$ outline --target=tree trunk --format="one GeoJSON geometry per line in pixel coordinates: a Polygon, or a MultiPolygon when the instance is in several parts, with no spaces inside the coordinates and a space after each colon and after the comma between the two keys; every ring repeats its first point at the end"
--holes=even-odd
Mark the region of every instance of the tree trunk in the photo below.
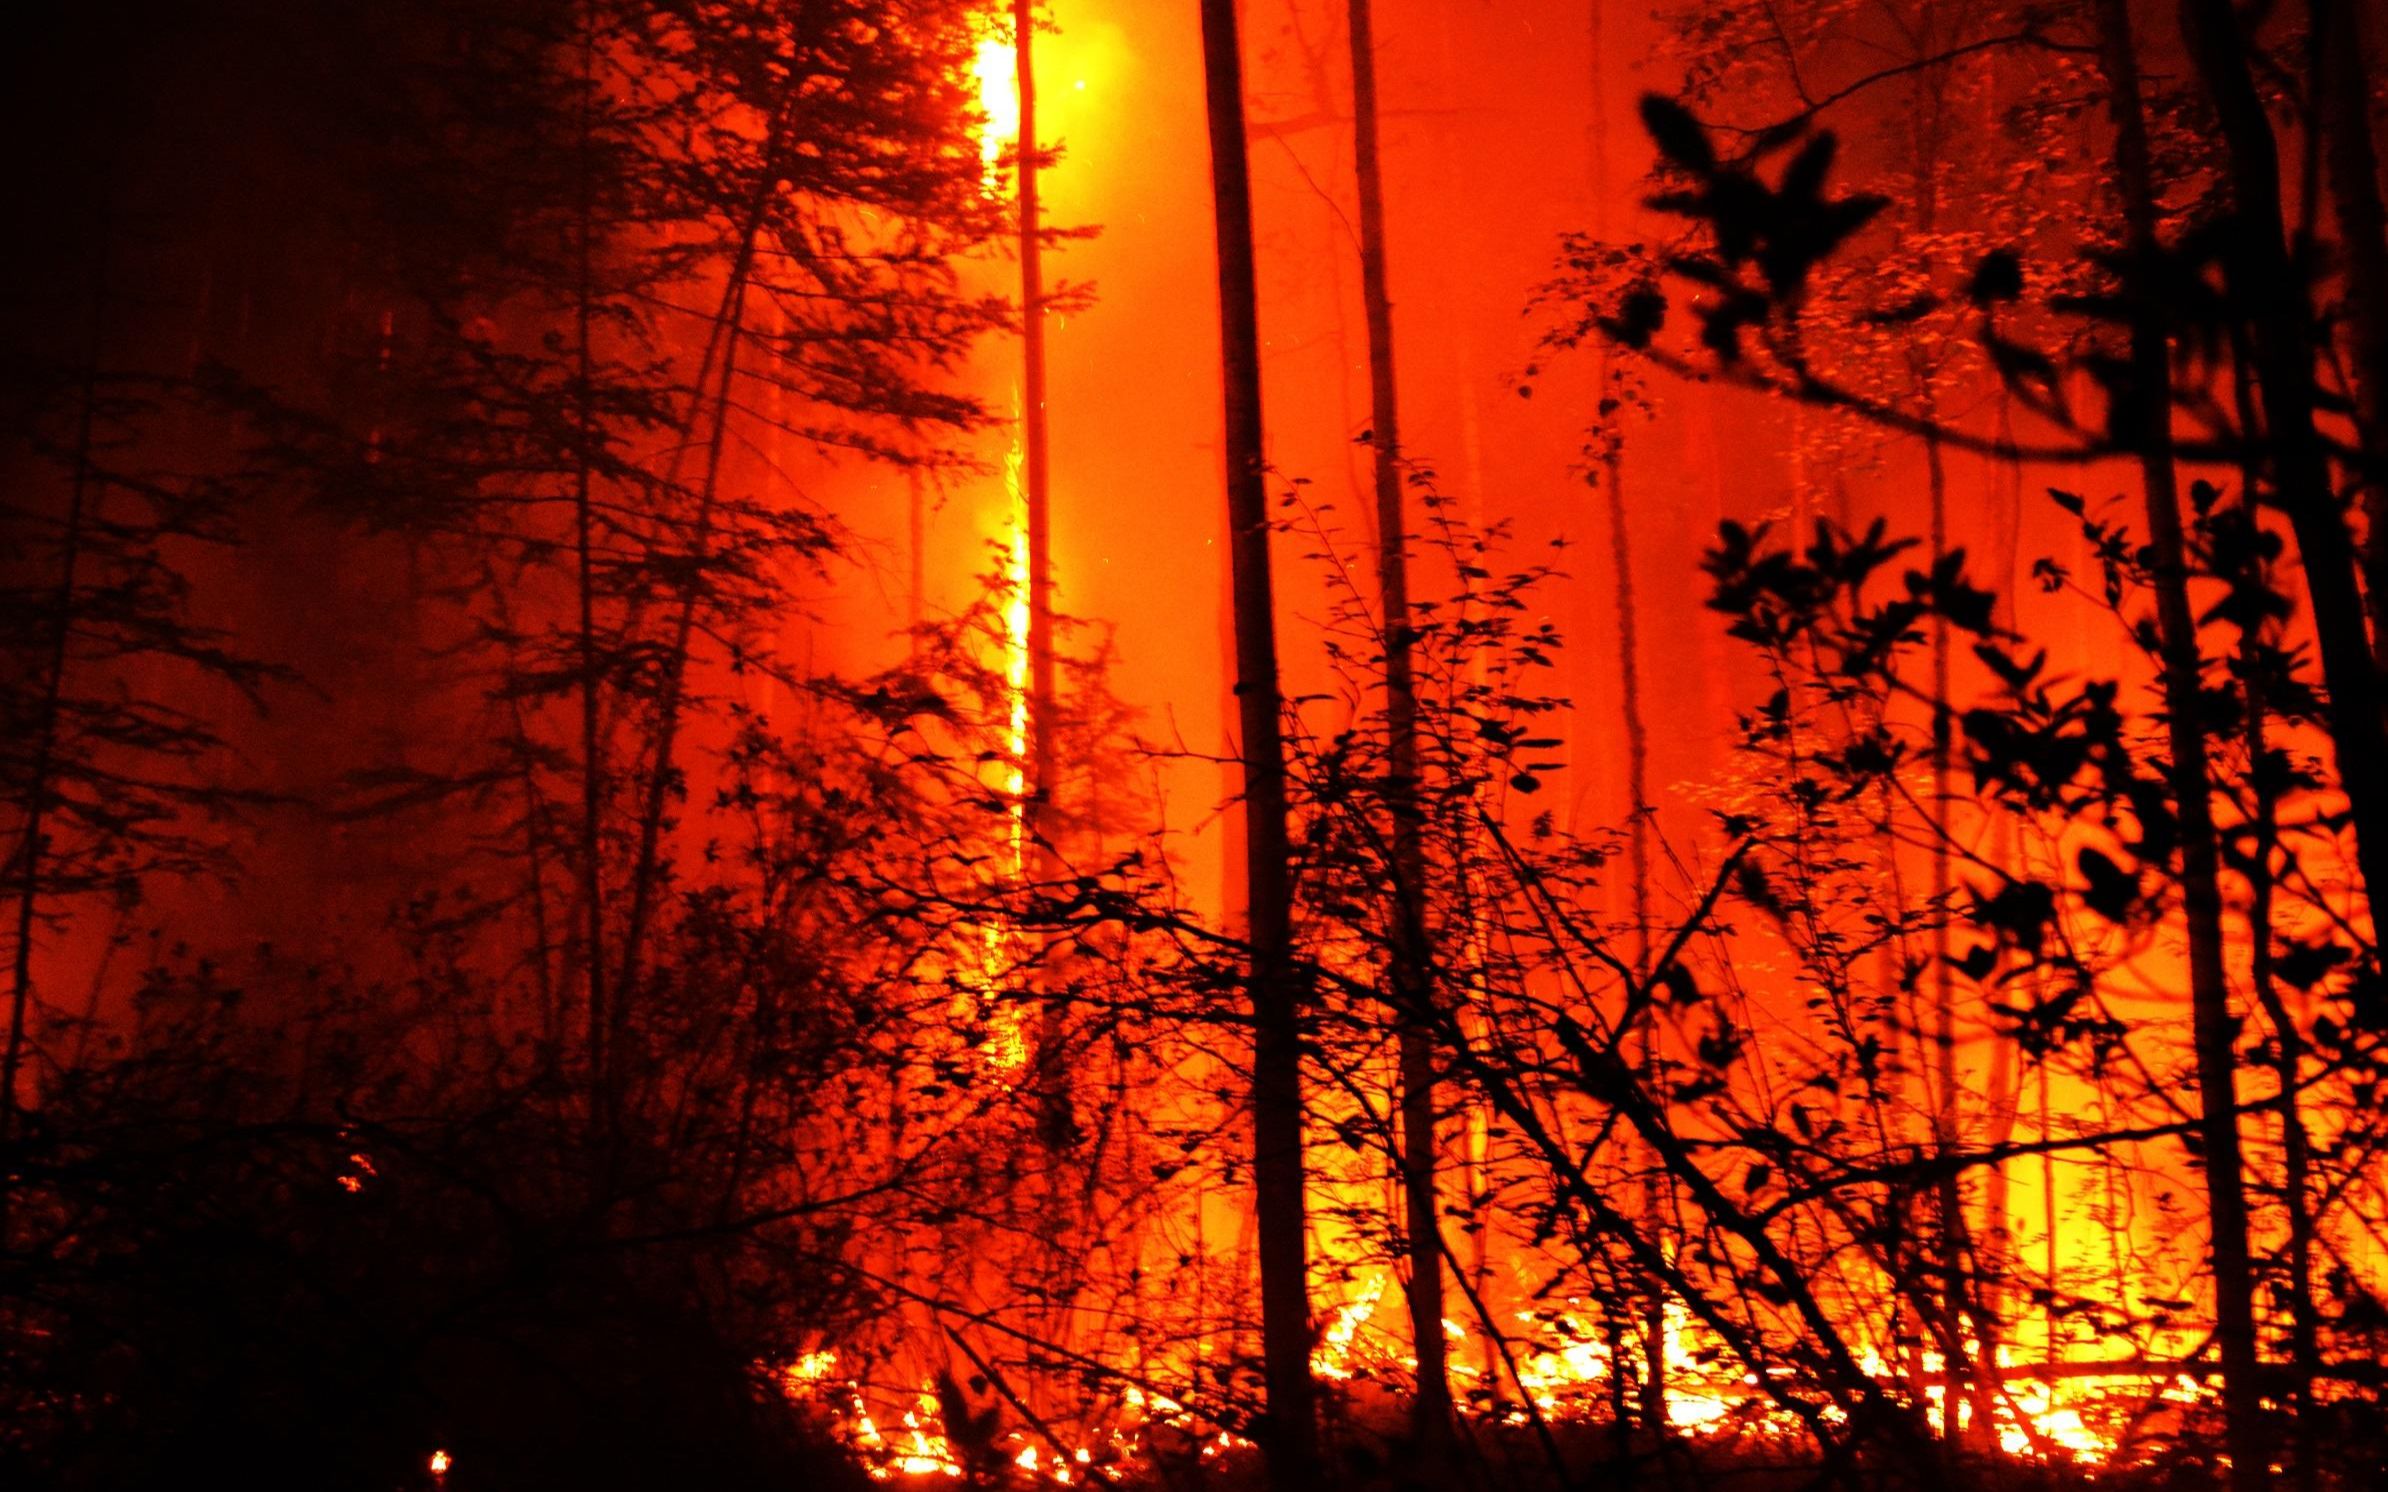
{"type": "Polygon", "coordinates": [[[1049,443],[1046,413],[1046,362],[1036,133],[1037,103],[1033,57],[1034,0],[1014,0],[1016,82],[1018,98],[1018,230],[1023,328],[1023,384],[1022,407],[1023,478],[1028,551],[1029,741],[1031,756],[1026,809],[1028,841],[1037,845],[1047,825],[1055,776],[1055,683],[1049,495],[1049,443]]]}
{"type": "MultiPolygon", "coordinates": [[[[2236,313],[2250,322],[2275,499],[2289,517],[2302,560],[2327,694],[2327,721],[2341,785],[2348,797],[2356,854],[2367,902],[2388,879],[2388,739],[2351,538],[2333,487],[2327,453],[2316,424],[2315,353],[2312,306],[2282,238],[2282,203],[2275,133],[2255,85],[2231,0],[2181,0],[2181,20],[2193,62],[2217,112],[2233,203],[2223,250],[2225,282],[2236,313]]],[[[2388,1012],[2364,1012],[2375,1021],[2388,1012]]]]}
{"type": "Polygon", "coordinates": [[[574,506],[581,747],[580,887],[586,944],[583,960],[587,1012],[588,1126],[593,1145],[611,1126],[606,1043],[609,1021],[605,994],[600,819],[603,793],[600,718],[601,702],[595,648],[592,478],[595,434],[592,344],[593,297],[592,258],[593,208],[594,20],[585,17],[582,50],[576,253],[575,448],[574,506]]]}
{"type": "MultiPolygon", "coordinates": [[[[1602,440],[1599,482],[1603,488],[1610,539],[1622,722],[1625,734],[1628,807],[1627,868],[1634,935],[1634,970],[1637,981],[1649,978],[1652,807],[1648,787],[1649,737],[1643,707],[1639,660],[1637,603],[1628,506],[1624,492],[1621,438],[1613,429],[1602,440]]],[[[1593,0],[1588,16],[1591,184],[1594,235],[1605,241],[1609,232],[1610,178],[1604,41],[1606,0],[1593,0]]],[[[1659,1280],[1648,1279],[1640,1334],[1643,1366],[1638,1416],[1648,1435],[1663,1439],[1670,1429],[1665,1332],[1666,1298],[1659,1280]]],[[[1595,419],[1604,423],[1615,419],[1610,346],[1604,341],[1597,347],[1594,380],[1595,419]]],[[[1669,1184],[1660,1167],[1653,1166],[1642,1190],[1646,1225],[1658,1227],[1668,1200],[1669,1184]]],[[[1658,1082],[1658,1039],[1654,1008],[1642,1029],[1640,1046],[1646,1082],[1658,1082]]]]}
{"type": "Polygon", "coordinates": [[[1393,831],[1391,981],[1399,1032],[1401,1158],[1409,1274],[1408,1303],[1417,1368],[1413,1415],[1420,1442],[1432,1452],[1446,1448],[1452,1430],[1440,1237],[1431,953],[1427,935],[1418,735],[1395,363],[1385,235],[1371,0],[1348,0],[1362,281],[1369,358],[1373,462],[1385,674],[1389,801],[1393,831]]]}
{"type": "MultiPolygon", "coordinates": [[[[1035,0],[1014,0],[1016,90],[1018,101],[1018,245],[1023,326],[1023,374],[1021,420],[1023,504],[1027,546],[1028,759],[1021,812],[1023,840],[1037,883],[1050,883],[1060,874],[1055,807],[1058,727],[1049,482],[1050,459],[1046,403],[1046,357],[1037,146],[1037,96],[1034,65],[1035,0]]],[[[1067,1148],[1076,1129],[1066,1060],[1063,1055],[1064,1009],[1047,987],[1038,989],[1046,1000],[1041,1015],[1036,1073],[1040,1092],[1040,1132],[1049,1148],[1067,1148]]],[[[1041,959],[1033,971],[1040,986],[1050,986],[1054,972],[1041,959]]]]}
{"type": "MultiPolygon", "coordinates": [[[[2277,786],[2265,765],[2268,753],[2265,626],[2242,631],[2239,674],[2245,695],[2243,737],[2253,809],[2254,846],[2247,869],[2250,882],[2250,984],[2256,999],[2273,1023],[2277,1039],[2273,1050],[2283,1148],[2282,1196],[2289,1229],[2288,1286],[2292,1316],[2292,1395],[2295,1485],[2302,1492],[2313,1492],[2318,1484],[2313,1389],[2321,1371],[2318,1310],[2311,1283],[2315,1237],[2311,1191],[2311,1150],[2297,1091],[2305,1049],[2303,1031],[2277,989],[2273,967],[2273,909],[2277,882],[2273,860],[2280,847],[2277,786]]],[[[2233,390],[2242,426],[2253,429],[2257,419],[2240,349],[2233,345],[2233,390]]],[[[2252,458],[2241,466],[2242,499],[2253,522],[2259,474],[2252,458]]],[[[2250,555],[2246,563],[2261,567],[2261,559],[2250,555]]]]}
{"type": "MultiPolygon", "coordinates": [[[[1952,794],[1951,631],[1946,618],[1934,617],[1928,639],[1932,712],[1929,745],[1929,892],[1932,908],[1931,1027],[1917,1032],[1918,1046],[1927,1049],[1932,1147],[1943,1158],[1956,1152],[1962,1125],[1956,1058],[1957,1020],[1949,911],[1952,890],[1952,794]]],[[[1986,1385],[1977,1380],[1967,1344],[1967,1321],[1972,1309],[1971,1256],[1961,1174],[1955,1166],[1942,1166],[1936,1185],[1937,1223],[1932,1242],[1941,1279],[1938,1323],[1943,1362],[1942,1433],[1953,1453],[1988,1426],[1986,1385]]],[[[1917,233],[1928,242],[1937,231],[1943,173],[1947,167],[1945,109],[1947,68],[1936,63],[1918,70],[1909,103],[1911,166],[1917,186],[1917,233]]],[[[1909,361],[1926,432],[1923,439],[1931,562],[1937,567],[1950,552],[1948,472],[1944,444],[1933,432],[1939,425],[1939,361],[1930,342],[1911,343],[1909,361]]],[[[1929,57],[1941,42],[1939,6],[1927,2],[1919,18],[1918,53],[1929,57]]]]}
{"type": "MultiPolygon", "coordinates": [[[[2315,1231],[2311,1200],[2312,1148],[2302,1115],[2299,1091],[2305,1046],[2302,1029],[2277,988],[2272,971],[2272,910],[2275,882],[2271,861],[2279,842],[2276,799],[2265,779],[2266,729],[2256,667],[2243,670],[2248,696],[2244,730],[2256,804],[2250,921],[2252,987],[2276,1032],[2273,1052],[2283,1150],[2282,1198],[2289,1231],[2287,1287],[2290,1301],[2292,1373],[2289,1400],[2293,1412],[2294,1484],[2302,1492],[2313,1492],[2318,1485],[2313,1388],[2321,1372],[2318,1311],[2313,1286],[2315,1231]]],[[[2250,653],[2256,640],[2252,633],[2247,640],[2250,653]]]]}
{"type": "Polygon", "coordinates": [[[2354,379],[2367,529],[2363,561],[2376,667],[2388,674],[2388,210],[2384,212],[2371,116],[2362,8],[2345,0],[2309,0],[2310,22],[2319,68],[2316,91],[2326,170],[2346,276],[2346,304],[2354,345],[2354,379]]]}
{"type": "MultiPolygon", "coordinates": [[[[21,839],[16,856],[17,882],[8,1026],[4,1050],[0,1050],[0,1159],[16,1140],[19,1093],[33,995],[32,944],[37,925],[51,784],[64,728],[64,688],[76,609],[83,547],[94,504],[93,448],[97,407],[98,369],[106,291],[104,250],[94,271],[73,467],[61,539],[58,583],[54,594],[38,736],[24,790],[21,839]]],[[[0,1251],[7,1247],[16,1174],[0,1172],[0,1251]]]]}
{"type": "Polygon", "coordinates": [[[1226,482],[1241,749],[1250,955],[1249,998],[1254,1027],[1254,1161],[1270,1479],[1277,1492],[1306,1492],[1314,1483],[1317,1461],[1314,1385],[1310,1372],[1299,1016],[1300,986],[1291,961],[1289,845],[1264,462],[1257,309],[1247,148],[1235,0],[1202,0],[1201,11],[1219,284],[1226,482]]]}
{"type": "MultiPolygon", "coordinates": [[[[646,768],[639,774],[636,848],[628,879],[629,899],[610,1014],[610,1079],[618,1102],[629,1078],[622,1057],[633,990],[649,929],[663,901],[663,835],[674,785],[677,745],[687,706],[686,683],[695,637],[702,568],[711,562],[714,528],[739,369],[738,361],[764,223],[780,179],[769,163],[776,158],[783,124],[775,119],[762,147],[765,165],[747,202],[744,228],[726,276],[722,296],[691,389],[688,433],[710,401],[715,415],[706,441],[687,558],[689,572],[678,589],[668,648],[664,649],[646,768]]],[[[677,484],[679,453],[676,449],[662,486],[668,490],[677,484]]]]}
{"type": "MultiPolygon", "coordinates": [[[[2257,1342],[2235,1086],[2235,1024],[2230,1009],[2223,950],[2223,910],[2201,694],[2202,669],[2195,618],[2189,600],[2171,431],[2173,401],[2167,332],[2154,301],[2140,297],[2131,332],[2133,442],[2141,465],[2154,572],[2172,787],[2179,817],[2183,900],[2189,945],[2193,1026],[2216,1296],[2216,1330],[2223,1363],[2226,1433],[2235,1492],[2255,1492],[2269,1484],[2263,1447],[2257,1342]]],[[[2158,250],[2156,207],[2127,0],[2100,0],[2101,56],[2116,126],[2116,157],[2132,256],[2142,274],[2153,268],[2158,250]]]]}

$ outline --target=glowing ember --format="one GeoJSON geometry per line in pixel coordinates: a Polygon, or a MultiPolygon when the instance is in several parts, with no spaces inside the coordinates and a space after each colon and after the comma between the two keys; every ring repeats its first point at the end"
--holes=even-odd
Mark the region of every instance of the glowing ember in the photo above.
{"type": "Polygon", "coordinates": [[[348,1158],[352,1170],[337,1177],[338,1184],[348,1193],[357,1194],[362,1192],[368,1179],[379,1175],[370,1157],[362,1153],[352,1153],[348,1158]]]}

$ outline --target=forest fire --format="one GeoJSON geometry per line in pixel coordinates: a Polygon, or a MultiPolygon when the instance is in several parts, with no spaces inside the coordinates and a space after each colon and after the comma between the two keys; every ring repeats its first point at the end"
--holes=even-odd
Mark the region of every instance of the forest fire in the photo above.
{"type": "Polygon", "coordinates": [[[142,1487],[226,1463],[262,1486],[1422,1488],[1757,1485],[2352,1489],[2377,1485],[2388,1402],[2388,1002],[2372,889],[2388,872],[2388,21],[2344,0],[1658,0],[834,0],[260,1],[52,9],[8,58],[21,215],[4,314],[0,729],[11,963],[0,1093],[0,1476],[9,1486],[142,1487]]]}

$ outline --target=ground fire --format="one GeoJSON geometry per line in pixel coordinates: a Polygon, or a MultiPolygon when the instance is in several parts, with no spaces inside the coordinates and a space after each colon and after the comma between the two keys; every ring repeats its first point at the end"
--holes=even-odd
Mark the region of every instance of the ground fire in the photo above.
{"type": "Polygon", "coordinates": [[[10,967],[0,1086],[0,1477],[19,1487],[147,1487],[209,1467],[266,1488],[775,1487],[2376,1487],[2388,1462],[2388,1003],[2370,887],[2388,872],[2388,238],[2377,5],[2200,0],[501,0],[131,2],[24,17],[7,57],[16,215],[5,297],[0,710],[10,967]]]}

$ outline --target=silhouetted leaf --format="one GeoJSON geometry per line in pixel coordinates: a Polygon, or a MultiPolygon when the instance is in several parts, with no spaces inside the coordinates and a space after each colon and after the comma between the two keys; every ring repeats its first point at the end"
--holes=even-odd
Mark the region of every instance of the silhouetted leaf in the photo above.
{"type": "Polygon", "coordinates": [[[1644,126],[1663,155],[1677,165],[1703,177],[1716,170],[1716,158],[1705,129],[1681,104],[1661,94],[1647,93],[1640,100],[1640,113],[1644,126]]]}
{"type": "Polygon", "coordinates": [[[1966,287],[1966,295],[1977,307],[2020,299],[2024,287],[2021,258],[2012,248],[1999,248],[1986,253],[1977,263],[1966,287]]]}
{"type": "Polygon", "coordinates": [[[2084,847],[2077,854],[2077,865],[2087,883],[2083,897],[2092,910],[2111,921],[2120,922],[2127,920],[2140,895],[2140,883],[2137,874],[2126,870],[2107,855],[2093,847],[2084,847]]]}

